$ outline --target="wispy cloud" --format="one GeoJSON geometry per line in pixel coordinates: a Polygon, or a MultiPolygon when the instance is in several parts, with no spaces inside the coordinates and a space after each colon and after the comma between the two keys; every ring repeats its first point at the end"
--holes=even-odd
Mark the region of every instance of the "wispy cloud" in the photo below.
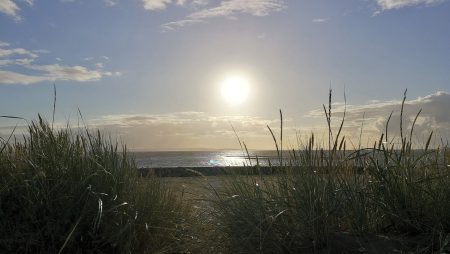
{"type": "MultiPolygon", "coordinates": [[[[190,14],[184,18],[179,20],[166,23],[162,25],[163,30],[174,30],[187,25],[205,22],[208,19],[221,17],[232,18],[237,18],[237,16],[243,14],[255,16],[266,16],[274,12],[280,11],[286,7],[284,0],[249,0],[245,1],[239,0],[223,0],[216,6],[203,8],[190,14]]],[[[164,8],[168,5],[165,3],[164,8]]]]}
{"type": "MultiPolygon", "coordinates": [[[[202,125],[206,124],[212,127],[220,126],[225,128],[227,132],[233,130],[228,130],[231,123],[235,124],[240,130],[244,131],[252,129],[257,125],[260,131],[265,129],[266,125],[276,120],[269,120],[251,116],[223,116],[211,115],[204,112],[188,111],[185,112],[178,112],[163,114],[136,114],[114,115],[109,115],[103,116],[97,119],[93,120],[94,125],[113,125],[119,127],[127,127],[139,125],[177,125],[181,127],[186,127],[199,124],[202,125]]],[[[201,131],[204,133],[210,132],[203,128],[201,131]]],[[[212,131],[217,133],[217,130],[212,131]]]]}
{"type": "Polygon", "coordinates": [[[20,9],[12,0],[0,0],[0,12],[13,17],[17,19],[19,18],[20,20],[20,16],[18,14],[18,13],[20,9]]]}
{"type": "Polygon", "coordinates": [[[327,22],[331,19],[327,18],[316,18],[312,20],[312,22],[317,23],[322,23],[327,22]]]}
{"type": "Polygon", "coordinates": [[[111,59],[107,56],[102,56],[98,57],[90,56],[91,57],[86,57],[82,60],[87,61],[89,62],[90,61],[101,61],[105,60],[108,61],[111,59]]]}
{"type": "Polygon", "coordinates": [[[14,65],[19,65],[23,66],[24,65],[28,65],[35,61],[31,58],[27,58],[9,59],[1,59],[0,57],[0,68],[1,66],[14,65]]]}
{"type": "MultiPolygon", "coordinates": [[[[17,21],[23,20],[22,19],[22,18],[19,14],[20,8],[14,1],[10,0],[0,0],[0,12],[12,17],[17,21]]],[[[33,5],[34,0],[26,0],[22,2],[26,2],[29,6],[33,5]]]]}
{"type": "Polygon", "coordinates": [[[35,49],[37,50],[32,50],[33,53],[40,54],[46,54],[50,53],[50,51],[46,49],[35,49]]]}
{"type": "Polygon", "coordinates": [[[142,0],[143,4],[144,4],[144,8],[148,10],[162,10],[166,8],[172,1],[173,0],[142,0]]]}
{"type": "Polygon", "coordinates": [[[267,36],[267,34],[266,33],[262,33],[258,35],[257,34],[257,38],[262,40],[266,38],[267,36]]]}
{"type": "MultiPolygon", "coordinates": [[[[450,114],[448,114],[448,108],[450,108],[450,93],[441,91],[429,95],[411,100],[406,100],[404,107],[404,131],[410,131],[413,122],[416,115],[420,109],[422,110],[417,120],[414,131],[419,140],[428,135],[432,131],[448,139],[450,138],[450,114]]],[[[373,101],[363,105],[346,105],[345,130],[350,136],[360,132],[361,125],[364,125],[363,130],[367,136],[375,139],[385,132],[386,123],[389,115],[392,113],[388,131],[392,137],[399,137],[401,100],[394,100],[390,101],[373,101]]],[[[343,116],[344,108],[343,103],[337,103],[333,105],[333,114],[336,125],[340,120],[339,118],[343,116]]],[[[320,118],[324,117],[323,109],[318,109],[308,113],[308,117],[320,118]]]]}
{"type": "Polygon", "coordinates": [[[103,76],[109,74],[104,73],[94,70],[90,70],[85,67],[81,66],[65,66],[57,64],[53,64],[49,65],[31,65],[25,66],[29,69],[39,71],[46,77],[50,80],[67,80],[82,81],[80,82],[87,81],[92,81],[99,80],[103,76]]]}
{"type": "Polygon", "coordinates": [[[186,6],[194,7],[195,8],[199,6],[203,6],[207,4],[210,0],[142,0],[143,5],[146,10],[157,11],[163,10],[167,8],[169,5],[186,6]]]}
{"type": "Polygon", "coordinates": [[[100,62],[96,62],[98,63],[95,63],[95,67],[99,68],[100,69],[104,68],[104,63],[100,62]]]}
{"type": "Polygon", "coordinates": [[[0,47],[8,47],[10,44],[6,42],[0,41],[0,47]]]}
{"type": "MultiPolygon", "coordinates": [[[[29,50],[21,48],[7,48],[11,45],[3,41],[0,45],[0,84],[19,84],[26,85],[46,81],[54,81],[59,80],[83,82],[90,81],[96,81],[106,76],[117,76],[121,74],[118,72],[113,72],[103,71],[103,64],[101,67],[97,65],[98,70],[92,70],[80,65],[71,66],[59,64],[37,64],[36,62],[39,58],[40,54],[45,54],[50,52],[47,50],[29,50]],[[20,68],[26,71],[23,73],[7,69],[10,66],[22,67],[20,68]]],[[[56,61],[62,61],[60,59],[56,61]]]]}
{"type": "MultiPolygon", "coordinates": [[[[204,112],[186,111],[187,112],[176,112],[160,114],[124,114],[106,115],[92,119],[86,121],[87,127],[94,130],[99,128],[104,133],[125,143],[130,149],[155,150],[202,149],[241,149],[236,138],[236,134],[233,130],[232,126],[234,127],[241,140],[245,142],[249,149],[274,149],[273,140],[266,126],[280,126],[279,120],[245,115],[224,116],[216,115],[204,112]]],[[[15,125],[13,120],[6,125],[0,125],[0,137],[8,137],[15,125]]],[[[22,122],[18,122],[18,128],[15,132],[18,136],[27,131],[26,126],[22,122]]],[[[54,125],[63,128],[68,124],[63,122],[58,122],[54,125]]],[[[285,119],[285,123],[290,124],[290,119],[285,119]]],[[[278,133],[279,129],[275,128],[273,130],[278,133]]],[[[291,129],[285,128],[286,133],[291,129]]]]}
{"type": "Polygon", "coordinates": [[[29,84],[36,83],[49,80],[50,79],[44,76],[27,75],[14,72],[10,71],[4,71],[0,70],[0,84],[29,84]]]}
{"type": "Polygon", "coordinates": [[[90,70],[85,67],[81,66],[67,66],[56,64],[50,65],[24,65],[28,69],[38,71],[37,74],[23,74],[11,71],[0,70],[0,84],[20,84],[25,85],[32,84],[45,81],[56,81],[60,80],[65,81],[76,81],[80,82],[95,81],[99,80],[103,77],[108,76],[118,76],[121,74],[118,72],[105,72],[97,70],[90,70]]]}
{"type": "Polygon", "coordinates": [[[398,9],[411,6],[417,6],[421,5],[430,6],[440,4],[448,0],[376,0],[377,4],[377,5],[382,9],[375,12],[375,15],[380,13],[385,10],[398,9]]]}
{"type": "Polygon", "coordinates": [[[188,18],[197,19],[204,19],[216,17],[231,17],[238,14],[249,14],[255,16],[266,16],[275,11],[279,11],[285,8],[285,3],[281,0],[249,0],[245,1],[237,0],[230,0],[228,1],[222,1],[219,6],[206,9],[195,12],[189,15],[188,18]]]}
{"type": "Polygon", "coordinates": [[[8,49],[0,48],[0,58],[8,57],[14,55],[25,55],[33,58],[37,58],[38,56],[37,54],[22,48],[18,48],[8,49]]]}
{"type": "Polygon", "coordinates": [[[104,0],[104,3],[109,6],[113,6],[117,5],[118,1],[116,0],[104,0]]]}
{"type": "Polygon", "coordinates": [[[279,121],[249,116],[223,116],[213,115],[203,112],[175,112],[164,114],[141,114],[119,115],[108,115],[89,121],[89,126],[95,128],[101,129],[109,133],[116,134],[132,148],[151,149],[170,149],[207,148],[211,149],[224,148],[240,148],[232,128],[230,124],[233,125],[241,139],[246,141],[247,145],[254,148],[272,148],[273,142],[267,129],[266,125],[279,125],[279,121]]]}
{"type": "Polygon", "coordinates": [[[209,0],[178,0],[174,1],[174,3],[179,6],[185,6],[189,5],[195,7],[207,5],[209,2],[209,0]]]}
{"type": "MultiPolygon", "coordinates": [[[[114,6],[118,4],[119,0],[101,0],[108,6],[114,6]]],[[[69,3],[82,2],[78,0],[59,0],[60,3],[65,3],[63,4],[69,3]]]]}
{"type": "Polygon", "coordinates": [[[189,25],[200,23],[205,23],[205,21],[196,19],[186,19],[182,20],[171,22],[166,23],[160,26],[162,27],[164,31],[173,30],[175,30],[186,26],[189,25]]]}

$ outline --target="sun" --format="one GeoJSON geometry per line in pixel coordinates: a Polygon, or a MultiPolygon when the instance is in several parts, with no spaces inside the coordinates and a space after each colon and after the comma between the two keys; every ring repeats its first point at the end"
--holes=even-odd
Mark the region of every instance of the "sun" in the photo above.
{"type": "Polygon", "coordinates": [[[232,106],[236,106],[241,104],[247,100],[250,91],[250,87],[248,79],[244,76],[240,75],[230,75],[223,80],[221,84],[221,92],[222,96],[227,103],[232,106]]]}

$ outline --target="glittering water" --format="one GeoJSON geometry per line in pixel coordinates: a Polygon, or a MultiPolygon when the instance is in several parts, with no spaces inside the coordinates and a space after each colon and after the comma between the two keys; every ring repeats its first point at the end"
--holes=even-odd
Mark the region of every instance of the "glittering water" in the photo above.
{"type": "MultiPolygon", "coordinates": [[[[230,150],[226,151],[178,151],[156,152],[132,152],[131,155],[135,158],[138,168],[156,168],[179,167],[216,167],[232,166],[255,165],[258,163],[262,166],[268,166],[270,160],[270,164],[275,166],[279,165],[279,159],[276,151],[253,151],[248,155],[239,150],[230,150]]],[[[283,159],[284,163],[290,161],[289,152],[284,150],[283,159]]],[[[383,154],[375,154],[375,158],[379,157],[380,161],[383,161],[383,154]]],[[[420,150],[413,151],[415,152],[417,157],[425,151],[420,150]]],[[[352,151],[348,151],[347,155],[352,153],[352,151]]],[[[326,157],[327,151],[323,151],[326,157]]],[[[356,164],[358,164],[358,160],[356,160],[356,164]]]]}
{"type": "Polygon", "coordinates": [[[249,161],[248,156],[241,151],[189,151],[149,152],[135,152],[131,153],[134,157],[138,167],[203,167],[226,166],[235,166],[251,165],[256,165],[257,162],[256,157],[258,157],[259,164],[263,166],[269,164],[269,159],[272,165],[276,165],[278,160],[276,151],[258,151],[250,153],[250,159],[249,161]]]}

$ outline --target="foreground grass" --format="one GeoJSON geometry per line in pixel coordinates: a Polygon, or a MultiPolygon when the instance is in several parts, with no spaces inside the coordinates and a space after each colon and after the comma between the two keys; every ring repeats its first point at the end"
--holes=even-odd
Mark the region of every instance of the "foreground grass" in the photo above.
{"type": "MultiPolygon", "coordinates": [[[[378,142],[370,149],[358,149],[347,152],[344,137],[340,138],[341,128],[334,134],[331,127],[331,98],[328,110],[324,107],[329,129],[329,146],[326,150],[316,146],[313,134],[304,147],[290,151],[290,158],[270,176],[261,175],[239,176],[224,181],[222,190],[216,192],[215,199],[211,200],[214,209],[212,215],[218,223],[218,231],[225,235],[227,248],[230,253],[447,253],[450,249],[450,152],[446,145],[429,149],[432,133],[421,150],[413,149],[412,139],[414,123],[408,136],[401,134],[401,142],[399,148],[389,144],[386,133],[382,134],[378,142]]],[[[278,148],[278,142],[282,142],[282,135],[278,141],[270,130],[278,148]]]]}
{"type": "Polygon", "coordinates": [[[445,145],[430,148],[431,133],[423,147],[413,147],[412,140],[414,123],[407,134],[401,133],[400,145],[395,146],[388,141],[388,133],[383,133],[372,148],[346,150],[346,138],[340,136],[342,124],[335,134],[331,127],[331,100],[325,112],[329,129],[328,148],[318,147],[313,134],[305,145],[291,151],[287,160],[283,157],[282,134],[278,140],[269,128],[280,156],[281,167],[265,168],[255,167],[245,168],[241,173],[218,177],[174,178],[138,177],[138,171],[124,149],[119,150],[116,144],[103,138],[100,133],[75,133],[68,128],[56,131],[41,118],[31,124],[24,142],[3,141],[0,150],[0,251],[12,253],[422,253],[450,253],[450,149],[445,145]]]}
{"type": "Polygon", "coordinates": [[[138,177],[136,168],[124,149],[119,152],[116,144],[107,141],[98,133],[72,133],[70,129],[54,131],[44,120],[40,119],[29,126],[29,132],[24,142],[11,144],[4,142],[0,148],[0,251],[10,253],[140,253],[176,252],[184,248],[186,221],[190,215],[186,207],[177,196],[157,178],[149,178],[143,184],[138,177]]]}
{"type": "Polygon", "coordinates": [[[272,176],[243,176],[225,179],[221,190],[217,192],[216,198],[212,200],[214,209],[212,214],[228,241],[229,252],[244,253],[392,253],[399,251],[407,253],[444,253],[449,248],[450,230],[450,189],[449,170],[442,165],[424,166],[410,169],[415,172],[408,173],[408,168],[368,165],[363,172],[352,172],[350,168],[333,167],[334,172],[324,173],[314,172],[307,167],[285,167],[285,172],[272,176]]]}

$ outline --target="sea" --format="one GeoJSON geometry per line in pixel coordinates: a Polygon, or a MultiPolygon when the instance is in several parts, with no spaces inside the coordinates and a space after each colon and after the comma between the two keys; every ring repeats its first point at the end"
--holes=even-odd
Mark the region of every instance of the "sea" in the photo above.
{"type": "MultiPolygon", "coordinates": [[[[261,166],[267,166],[271,165],[275,166],[279,166],[279,158],[276,151],[270,151],[266,150],[260,151],[249,151],[249,154],[240,150],[221,150],[219,151],[162,151],[140,152],[131,152],[130,154],[134,159],[139,168],[161,168],[184,167],[223,167],[250,166],[259,164],[261,166]]],[[[283,161],[285,162],[289,161],[289,152],[284,150],[283,157],[283,161]]],[[[425,152],[422,150],[415,150],[416,156],[417,156],[425,152]]],[[[382,159],[382,154],[377,155],[382,159]]]]}
{"type": "Polygon", "coordinates": [[[139,168],[158,168],[181,167],[224,167],[250,165],[256,165],[258,162],[260,166],[265,166],[269,165],[269,160],[272,165],[277,165],[278,160],[277,151],[255,151],[247,153],[239,150],[227,150],[225,151],[174,151],[154,152],[156,151],[148,152],[131,152],[131,156],[134,157],[136,163],[139,168]]]}

